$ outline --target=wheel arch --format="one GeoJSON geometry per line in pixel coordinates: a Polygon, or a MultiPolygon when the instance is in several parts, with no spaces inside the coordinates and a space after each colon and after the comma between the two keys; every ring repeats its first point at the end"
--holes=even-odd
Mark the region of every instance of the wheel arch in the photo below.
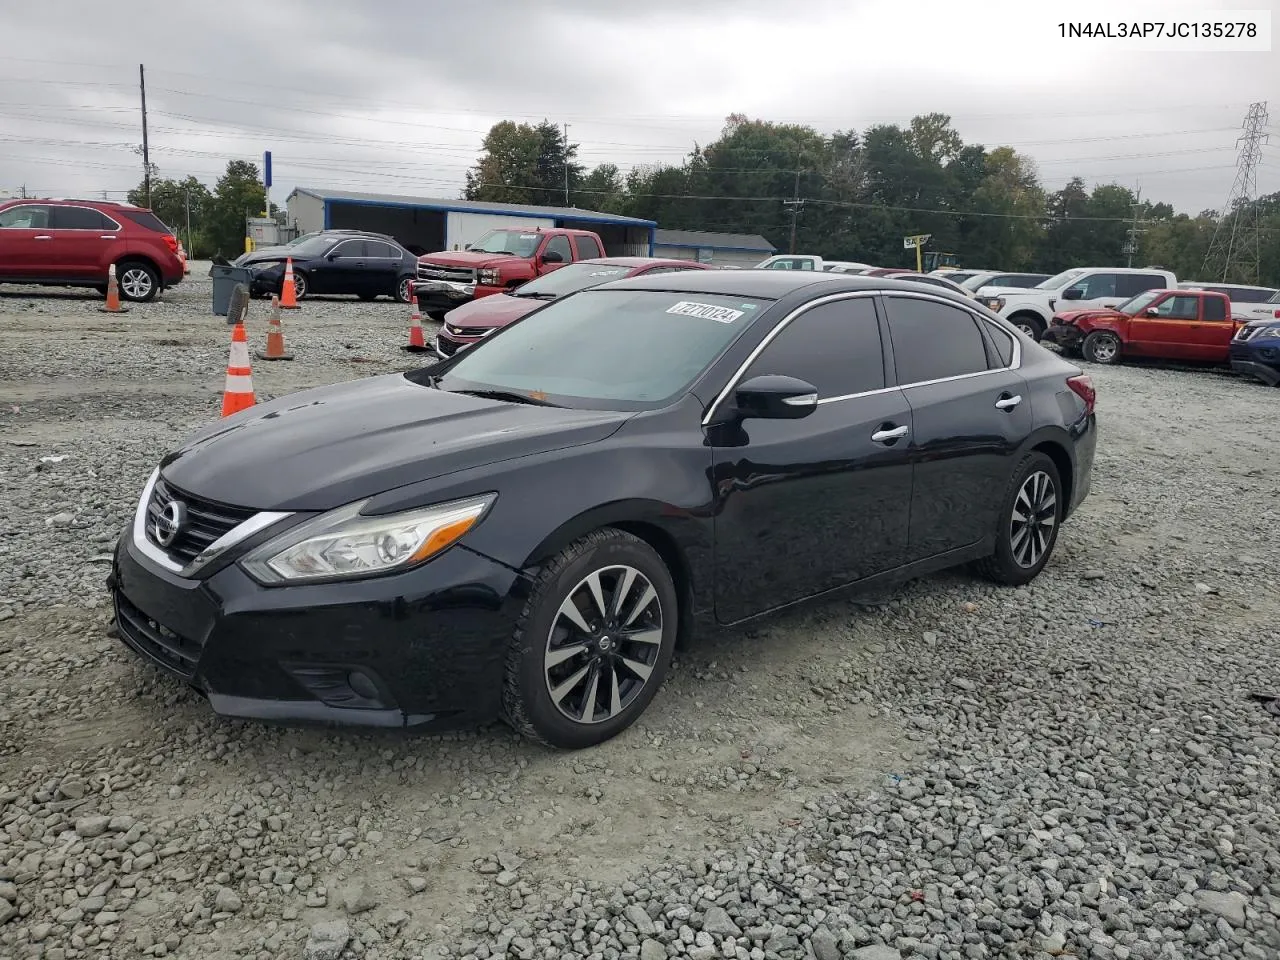
{"type": "MultiPolygon", "coordinates": [[[[700,537],[691,529],[681,529],[688,521],[686,512],[657,501],[636,499],[615,502],[587,510],[564,522],[538,544],[528,556],[523,568],[537,567],[577,540],[597,530],[613,528],[637,537],[658,553],[671,575],[679,600],[677,645],[686,644],[693,630],[696,610],[699,606],[699,591],[705,587],[693,574],[694,564],[689,553],[698,550],[700,537]]],[[[706,544],[707,561],[711,562],[710,544],[706,544]]]]}
{"type": "Polygon", "coordinates": [[[1064,517],[1068,514],[1075,492],[1075,458],[1072,452],[1072,441],[1066,431],[1057,427],[1047,427],[1034,432],[1023,445],[1024,452],[1042,452],[1053,461],[1058,471],[1063,488],[1064,499],[1067,506],[1064,510],[1064,517]]]}

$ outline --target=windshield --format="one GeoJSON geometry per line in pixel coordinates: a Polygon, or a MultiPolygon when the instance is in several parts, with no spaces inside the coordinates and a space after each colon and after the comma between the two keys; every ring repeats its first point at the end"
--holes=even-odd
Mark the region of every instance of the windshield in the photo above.
{"type": "Polygon", "coordinates": [[[513,295],[519,297],[552,299],[624,277],[632,268],[628,266],[597,263],[577,263],[562,267],[522,285],[513,295]]]}
{"type": "Polygon", "coordinates": [[[1075,269],[1065,271],[1038,284],[1035,289],[1058,289],[1067,286],[1074,280],[1086,272],[1084,269],[1075,269]]]}
{"type": "Polygon", "coordinates": [[[967,290],[975,292],[983,286],[987,285],[988,281],[996,277],[991,274],[982,273],[976,274],[961,282],[960,286],[967,290]]]}
{"type": "Polygon", "coordinates": [[[322,256],[335,242],[335,238],[331,236],[323,236],[317,235],[303,240],[295,245],[291,246],[291,256],[295,259],[322,256]]]}
{"type": "Polygon", "coordinates": [[[321,235],[322,231],[315,231],[303,234],[283,245],[296,248],[296,247],[310,239],[321,235]]]}
{"type": "Polygon", "coordinates": [[[662,407],[684,393],[703,371],[767,308],[769,301],[756,298],[658,291],[592,289],[565,297],[507,327],[458,356],[435,382],[439,389],[461,391],[499,391],[521,393],[554,404],[592,409],[635,410],[662,407]]]}
{"type": "Polygon", "coordinates": [[[1280,289],[1266,302],[1280,304],[1280,289]]]}
{"type": "Polygon", "coordinates": [[[1144,309],[1164,291],[1158,290],[1142,292],[1113,308],[1118,312],[1130,315],[1135,315],[1144,309]]]}
{"type": "Polygon", "coordinates": [[[489,231],[471,245],[469,249],[473,252],[500,254],[508,254],[520,257],[531,257],[535,252],[542,237],[541,233],[498,229],[489,231]]]}

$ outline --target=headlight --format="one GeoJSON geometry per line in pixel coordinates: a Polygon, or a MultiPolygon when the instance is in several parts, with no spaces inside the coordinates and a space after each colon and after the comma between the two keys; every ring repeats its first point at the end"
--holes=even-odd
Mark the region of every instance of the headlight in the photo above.
{"type": "Polygon", "coordinates": [[[493,268],[485,268],[478,271],[478,283],[489,286],[497,286],[501,285],[501,273],[499,269],[493,268]]]}
{"type": "Polygon", "coordinates": [[[1261,338],[1265,339],[1270,338],[1280,338],[1280,325],[1273,325],[1261,329],[1258,333],[1254,335],[1254,339],[1261,338]]]}
{"type": "Polygon", "coordinates": [[[363,516],[359,513],[366,501],[338,508],[308,521],[258,548],[240,561],[245,571],[265,585],[362,578],[409,568],[437,556],[460,539],[481,520],[498,495],[485,495],[389,515],[363,516]]]}
{"type": "Polygon", "coordinates": [[[1004,307],[1005,303],[1005,299],[996,297],[997,298],[987,298],[983,301],[984,305],[995,312],[999,312],[1004,307]]]}

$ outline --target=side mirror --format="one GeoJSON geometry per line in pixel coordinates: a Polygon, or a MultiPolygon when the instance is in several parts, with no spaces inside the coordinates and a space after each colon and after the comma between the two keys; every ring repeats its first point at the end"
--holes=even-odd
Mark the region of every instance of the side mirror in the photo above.
{"type": "Polygon", "coordinates": [[[1083,299],[1084,291],[1080,288],[1074,287],[1064,290],[1062,299],[1067,300],[1078,300],[1083,299]]]}
{"type": "Polygon", "coordinates": [[[464,245],[463,249],[466,250],[470,250],[472,246],[471,242],[464,245]]]}
{"type": "Polygon", "coordinates": [[[326,259],[332,262],[339,258],[337,252],[332,252],[327,255],[326,259]]]}
{"type": "Polygon", "coordinates": [[[542,256],[543,262],[547,264],[557,264],[565,262],[563,256],[557,252],[553,251],[549,251],[542,256]]]}
{"type": "Polygon", "coordinates": [[[776,419],[800,419],[806,417],[816,410],[818,403],[818,390],[813,385],[793,377],[777,375],[760,375],[738,386],[735,392],[735,405],[740,415],[745,418],[776,419]]]}
{"type": "Polygon", "coordinates": [[[1160,315],[1157,307],[1148,307],[1144,312],[1146,316],[1151,317],[1157,317],[1160,315]]]}

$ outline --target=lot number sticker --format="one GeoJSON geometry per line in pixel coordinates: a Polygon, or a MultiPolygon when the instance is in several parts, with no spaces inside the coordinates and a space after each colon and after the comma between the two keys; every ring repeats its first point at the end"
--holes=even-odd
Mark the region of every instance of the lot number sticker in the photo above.
{"type": "Polygon", "coordinates": [[[744,315],[743,311],[717,305],[685,301],[680,301],[668,309],[665,313],[689,316],[712,320],[722,323],[732,323],[744,315]]]}

